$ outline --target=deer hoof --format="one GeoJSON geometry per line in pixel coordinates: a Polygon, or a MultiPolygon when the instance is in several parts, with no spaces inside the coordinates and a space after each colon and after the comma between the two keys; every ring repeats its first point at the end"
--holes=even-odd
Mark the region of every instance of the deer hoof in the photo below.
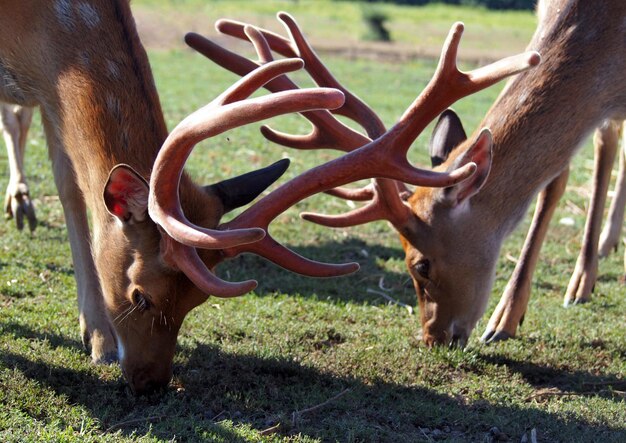
{"type": "Polygon", "coordinates": [[[503,330],[498,331],[496,330],[494,331],[488,331],[481,337],[481,341],[487,344],[503,341],[510,339],[515,336],[503,330]]]}
{"type": "Polygon", "coordinates": [[[5,201],[5,215],[7,219],[15,218],[15,220],[17,229],[21,231],[24,226],[24,217],[26,217],[31,232],[34,231],[37,225],[37,220],[34,207],[31,200],[30,201],[28,186],[23,183],[20,183],[16,185],[10,185],[6,192],[5,201]]]}
{"type": "Polygon", "coordinates": [[[489,343],[489,341],[496,331],[494,330],[486,330],[484,334],[481,336],[480,341],[484,343],[489,343]]]}
{"type": "Polygon", "coordinates": [[[586,303],[590,301],[590,298],[586,297],[579,297],[581,298],[567,299],[565,300],[563,306],[566,308],[571,306],[580,305],[586,303]]]}

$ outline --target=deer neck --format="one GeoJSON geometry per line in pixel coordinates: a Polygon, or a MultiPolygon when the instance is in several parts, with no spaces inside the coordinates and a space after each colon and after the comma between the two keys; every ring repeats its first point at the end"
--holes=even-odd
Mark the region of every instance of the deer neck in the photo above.
{"type": "Polygon", "coordinates": [[[601,5],[582,1],[561,2],[539,27],[529,47],[542,53],[542,62],[539,67],[520,75],[509,83],[487,115],[482,126],[491,127],[494,140],[493,164],[490,176],[484,188],[473,200],[472,204],[493,219],[494,225],[508,233],[524,214],[534,195],[568,165],[572,156],[585,137],[605,118],[625,115],[626,89],[621,78],[625,68],[624,58],[614,54],[623,54],[626,34],[626,3],[619,1],[605,2],[601,5]],[[602,32],[603,27],[612,31],[602,32]]]}
{"type": "Polygon", "coordinates": [[[2,58],[16,85],[12,92],[40,105],[48,143],[53,157],[64,155],[70,163],[87,205],[93,212],[102,207],[102,192],[111,168],[119,163],[127,163],[147,179],[159,148],[167,135],[167,131],[146,53],[139,40],[128,2],[124,0],[95,0],[80,2],[56,0],[37,7],[33,5],[28,14],[23,12],[28,9],[18,2],[9,3],[6,7],[15,9],[13,18],[4,25],[25,28],[23,42],[4,41],[2,58]],[[28,57],[19,56],[20,52],[28,57]]]}

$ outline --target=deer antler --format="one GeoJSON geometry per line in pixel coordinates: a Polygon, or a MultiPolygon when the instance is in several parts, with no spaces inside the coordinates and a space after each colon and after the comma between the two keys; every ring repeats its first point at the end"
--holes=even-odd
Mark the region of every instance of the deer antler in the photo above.
{"type": "MultiPolygon", "coordinates": [[[[448,176],[441,175],[435,180],[431,172],[412,168],[406,160],[406,153],[413,141],[430,121],[456,100],[485,88],[508,76],[524,70],[539,63],[539,55],[533,51],[508,58],[483,68],[465,74],[457,69],[456,56],[463,28],[461,22],[454,25],[444,45],[439,65],[433,79],[392,129],[387,132],[378,116],[363,102],[338,83],[307,42],[294,19],[288,13],[280,12],[277,17],[285,25],[290,39],[234,21],[220,19],[215,26],[220,32],[251,41],[255,46],[261,63],[272,60],[271,49],[285,56],[301,56],[305,62],[305,68],[318,85],[335,87],[345,93],[346,99],[344,106],[332,112],[350,117],[363,126],[373,141],[344,125],[325,111],[303,114],[313,125],[313,131],[308,136],[300,137],[279,133],[266,127],[261,128],[264,136],[272,141],[295,148],[306,149],[328,147],[349,151],[362,147],[367,153],[352,153],[344,157],[357,161],[363,160],[370,168],[383,167],[375,171],[370,170],[370,177],[377,177],[372,185],[362,190],[334,189],[328,193],[344,198],[363,200],[372,199],[367,205],[343,215],[329,216],[305,213],[302,218],[329,226],[344,227],[381,219],[388,220],[401,230],[411,212],[399,195],[407,192],[404,182],[427,186],[448,186],[473,174],[474,165],[470,163],[464,169],[450,172],[448,176]]],[[[241,75],[258,64],[230,52],[195,34],[187,36],[187,43],[225,68],[241,75]]],[[[284,76],[267,86],[272,91],[298,87],[284,76]]]]}
{"type": "Polygon", "coordinates": [[[178,189],[184,165],[194,146],[200,141],[233,128],[278,115],[315,109],[325,109],[341,106],[344,98],[340,91],[326,88],[287,91],[258,98],[246,99],[252,93],[277,76],[302,68],[303,62],[298,59],[287,59],[264,65],[250,73],[209,104],[190,115],[177,125],[167,138],[158,154],[150,180],[149,211],[151,217],[169,237],[168,246],[172,252],[171,256],[178,266],[198,288],[209,294],[227,297],[240,295],[253,289],[257,283],[253,281],[234,283],[224,282],[211,273],[200,259],[195,248],[222,249],[257,241],[264,237],[265,231],[257,227],[231,230],[212,230],[193,225],[184,215],[180,204],[178,189]]]}
{"type": "MultiPolygon", "coordinates": [[[[221,229],[239,229],[251,226],[259,226],[267,229],[272,220],[290,206],[315,193],[327,190],[346,183],[377,176],[405,180],[410,183],[428,186],[450,186],[472,176],[476,165],[470,164],[452,172],[438,173],[416,169],[398,155],[380,158],[370,139],[342,124],[329,111],[314,111],[302,113],[314,126],[314,132],[304,137],[282,135],[265,127],[261,130],[269,139],[291,146],[306,148],[333,147],[350,152],[344,156],[308,171],[279,188],[231,221],[220,226],[221,229]]],[[[224,257],[234,256],[243,252],[251,252],[261,255],[290,270],[312,276],[330,276],[351,272],[357,269],[356,264],[330,265],[311,261],[296,254],[278,243],[269,234],[258,242],[223,249],[224,257]]],[[[226,50],[196,34],[187,34],[186,42],[217,63],[236,73],[243,75],[258,67],[259,63],[253,62],[226,50]]],[[[272,59],[270,46],[260,32],[249,26],[243,26],[242,30],[256,46],[261,64],[272,59]]],[[[370,110],[370,118],[352,117],[364,114],[362,110],[368,107],[358,100],[359,105],[349,115],[353,118],[369,122],[365,123],[372,133],[384,133],[384,127],[376,115],[370,110]]],[[[298,87],[286,77],[275,78],[264,86],[271,91],[281,91],[298,87]]],[[[316,78],[323,65],[319,62],[306,67],[316,78]]],[[[395,183],[391,181],[395,194],[397,190],[395,183]]]]}

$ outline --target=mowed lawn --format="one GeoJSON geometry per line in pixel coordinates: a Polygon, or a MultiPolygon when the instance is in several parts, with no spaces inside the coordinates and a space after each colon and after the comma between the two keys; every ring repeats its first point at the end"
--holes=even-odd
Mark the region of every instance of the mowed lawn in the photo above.
{"type": "MultiPolygon", "coordinates": [[[[341,212],[349,205],[326,196],[315,196],[282,215],[271,227],[272,235],[308,257],[335,262],[358,261],[362,270],[349,277],[319,280],[296,276],[253,256],[240,257],[219,267],[220,275],[232,281],[254,277],[261,283],[255,292],[231,301],[212,298],[189,315],[180,333],[172,383],[164,395],[135,398],[126,386],[117,365],[93,367],[80,342],[73,270],[64,220],[52,178],[40,121],[37,115],[27,146],[27,174],[40,223],[35,233],[17,232],[12,221],[0,222],[0,442],[169,441],[370,442],[461,441],[626,441],[626,302],[621,251],[600,262],[600,273],[591,304],[564,309],[561,302],[578,253],[590,193],[593,152],[588,142],[575,159],[569,187],[556,214],[536,273],[529,310],[516,340],[485,346],[478,340],[515,264],[529,218],[504,245],[490,305],[465,350],[441,348],[428,350],[417,339],[419,324],[416,301],[397,236],[385,222],[344,230],[329,230],[300,221],[299,211],[341,212]],[[389,302],[377,293],[383,292],[414,310],[389,302]]],[[[336,155],[333,151],[297,152],[268,143],[253,124],[199,145],[190,161],[188,170],[200,183],[210,183],[289,156],[293,164],[282,181],[336,155]]],[[[392,124],[424,86],[436,66],[433,59],[396,63],[322,56],[338,78],[377,110],[387,125],[392,124]]],[[[160,46],[148,51],[169,127],[225,89],[236,77],[190,51],[160,46]]],[[[519,28],[486,11],[437,7],[422,9],[385,7],[407,27],[412,17],[440,15],[442,37],[453,20],[465,19],[468,37],[478,29],[488,47],[487,25],[506,27],[528,39],[534,22],[530,14],[519,14],[519,28]]],[[[132,3],[147,17],[166,17],[176,12],[210,22],[225,12],[234,17],[248,2],[222,2],[138,0],[132,3]]],[[[317,15],[346,13],[346,33],[359,24],[347,8],[359,9],[351,3],[268,1],[270,10],[292,10],[315,40],[337,39],[337,28],[308,29],[317,15]]],[[[469,131],[475,129],[502,87],[498,86],[454,105],[469,131]]],[[[304,133],[309,125],[299,117],[273,120],[276,129],[304,133]]],[[[424,166],[430,128],[413,146],[410,158],[424,166]]],[[[263,2],[252,2],[247,18],[270,21],[271,12],[258,10],[263,2]]],[[[9,180],[6,153],[0,152],[1,190],[9,180]]]]}

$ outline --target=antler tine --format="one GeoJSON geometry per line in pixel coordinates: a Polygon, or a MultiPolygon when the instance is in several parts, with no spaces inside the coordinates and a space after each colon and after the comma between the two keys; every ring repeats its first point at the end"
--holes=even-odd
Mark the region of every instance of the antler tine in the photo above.
{"type": "Polygon", "coordinates": [[[464,27],[463,23],[457,22],[452,27],[444,44],[438,68],[433,80],[438,82],[438,77],[449,77],[450,81],[448,87],[453,86],[460,90],[461,97],[477,92],[494,84],[507,77],[524,71],[539,64],[542,59],[537,51],[530,51],[505,58],[491,64],[466,73],[459,70],[457,64],[457,53],[464,27]]]}
{"type": "Polygon", "coordinates": [[[247,96],[277,75],[282,75],[302,65],[302,61],[289,59],[266,64],[251,73],[215,100],[186,118],[174,128],[164,143],[156,159],[150,181],[149,212],[151,217],[167,235],[166,239],[170,250],[175,251],[171,256],[177,266],[201,289],[214,295],[229,297],[245,293],[257,286],[255,281],[235,283],[224,282],[211,273],[199,258],[195,248],[222,249],[260,240],[266,232],[258,227],[227,231],[206,229],[195,225],[185,218],[180,204],[178,189],[184,165],[194,146],[200,141],[219,134],[229,129],[279,115],[316,109],[326,109],[341,106],[343,102],[343,94],[337,90],[326,88],[286,91],[266,96],[239,101],[232,101],[247,96]]]}
{"type": "Polygon", "coordinates": [[[225,298],[229,298],[239,296],[247,293],[255,289],[258,283],[254,280],[249,280],[241,282],[228,282],[221,279],[209,271],[198,255],[197,250],[193,247],[182,244],[170,238],[165,237],[170,256],[175,260],[178,267],[191,281],[193,284],[205,294],[225,298]]]}
{"type": "Polygon", "coordinates": [[[252,43],[259,58],[259,62],[263,64],[267,63],[274,60],[271,50],[271,48],[267,40],[257,28],[250,25],[244,25],[244,33],[248,40],[252,43]]]}
{"type": "Polygon", "coordinates": [[[328,192],[338,197],[356,201],[365,201],[370,200],[366,205],[340,215],[330,215],[306,212],[299,214],[303,219],[323,226],[341,228],[359,225],[381,220],[387,220],[401,232],[411,216],[411,212],[400,197],[402,183],[393,180],[375,179],[370,185],[360,189],[337,188],[328,192]]]}
{"type": "Polygon", "coordinates": [[[413,103],[405,112],[398,122],[385,136],[394,141],[385,145],[381,150],[394,150],[403,158],[414,140],[434,118],[459,99],[486,88],[507,77],[524,71],[537,65],[540,61],[540,57],[537,52],[531,51],[516,55],[466,73],[459,70],[457,64],[457,53],[464,27],[462,23],[458,22],[453,25],[444,44],[438,66],[434,75],[426,87],[413,103]]]}
{"type": "Polygon", "coordinates": [[[304,36],[294,17],[285,12],[279,12],[276,17],[282,22],[289,33],[293,44],[298,50],[298,56],[305,61],[305,68],[317,84],[321,86],[332,87],[341,90],[346,97],[346,101],[343,107],[334,112],[345,116],[357,122],[367,131],[370,138],[375,139],[385,133],[386,129],[384,125],[378,116],[368,105],[355,95],[348,90],[336,79],[317,55],[304,36]]]}
{"type": "Polygon", "coordinates": [[[275,78],[284,74],[302,69],[304,65],[303,60],[296,58],[292,58],[264,64],[243,77],[210,103],[214,106],[219,106],[243,100],[247,98],[260,88],[275,78]]]}
{"type": "Polygon", "coordinates": [[[342,214],[334,215],[321,214],[308,212],[301,213],[300,217],[305,220],[311,222],[328,227],[339,228],[345,228],[364,224],[375,221],[388,219],[390,214],[384,211],[384,207],[380,205],[375,197],[370,203],[342,214]]]}
{"type": "MultiPolygon", "coordinates": [[[[319,86],[332,87],[341,90],[346,97],[345,105],[332,113],[343,115],[359,123],[367,132],[370,138],[377,138],[385,132],[385,128],[382,122],[369,106],[338,82],[317,55],[304,36],[295,19],[289,14],[285,12],[279,12],[276,17],[282,22],[290,36],[290,40],[266,30],[259,30],[269,47],[280,54],[287,57],[301,57],[305,62],[305,68],[312,78],[319,86]]],[[[245,40],[249,40],[254,44],[245,29],[248,25],[233,20],[221,19],[216,22],[216,29],[221,33],[245,40]]]]}
{"type": "Polygon", "coordinates": [[[324,192],[327,194],[339,198],[346,200],[357,201],[368,201],[374,199],[375,191],[373,183],[371,183],[361,188],[348,188],[340,187],[332,189],[324,192]]]}
{"type": "MultiPolygon", "coordinates": [[[[262,30],[263,35],[273,50],[284,56],[289,58],[298,57],[297,52],[290,41],[279,35],[270,31],[262,30]]],[[[248,24],[234,20],[228,19],[218,19],[215,24],[215,29],[221,33],[244,40],[248,40],[244,30],[248,24]]]]}
{"type": "MultiPolygon", "coordinates": [[[[304,136],[296,136],[277,132],[268,127],[262,127],[262,133],[268,140],[282,145],[299,149],[333,148],[346,151],[358,148],[369,141],[366,137],[335,119],[328,110],[317,110],[300,113],[313,124],[313,132],[304,136]],[[324,128],[323,132],[317,128],[324,128]]],[[[259,64],[226,49],[195,33],[189,33],[184,37],[187,44],[194,49],[217,64],[238,75],[244,76],[258,68],[259,64]]],[[[265,84],[266,89],[275,92],[298,89],[298,86],[285,76],[280,76],[265,84]]],[[[249,27],[247,32],[256,39],[259,34],[264,40],[266,33],[261,34],[253,27],[249,27]]],[[[246,24],[235,22],[235,29],[242,33],[242,38],[247,39],[244,29],[246,24]]],[[[265,55],[259,54],[259,59],[270,58],[265,55]]],[[[221,20],[217,23],[232,24],[228,21],[221,20]]],[[[263,47],[255,45],[257,49],[263,47]]]]}
{"type": "MultiPolygon", "coordinates": [[[[206,229],[193,224],[183,215],[178,196],[178,187],[184,165],[193,148],[199,141],[216,135],[234,127],[240,126],[278,115],[313,109],[337,107],[343,103],[343,94],[336,90],[319,88],[314,90],[297,90],[278,93],[268,96],[236,102],[219,107],[213,102],[190,115],[175,127],[166,140],[157,157],[151,177],[149,203],[150,215],[171,237],[182,243],[192,246],[210,249],[230,247],[240,243],[248,243],[260,240],[265,234],[262,229],[255,228],[226,232],[206,229]]],[[[250,85],[258,84],[260,80],[268,78],[263,72],[254,71],[225,96],[230,97],[238,95],[243,91],[248,92],[250,85]]],[[[269,71],[280,75],[286,69],[293,69],[294,60],[283,60],[259,67],[259,71],[269,71]]],[[[218,101],[224,100],[222,95],[218,101]]]]}
{"type": "Polygon", "coordinates": [[[224,250],[224,258],[229,257],[233,257],[245,252],[257,254],[284,268],[296,273],[307,276],[320,278],[341,276],[353,273],[359,270],[359,263],[332,264],[324,263],[306,258],[298,254],[279,243],[268,234],[265,238],[255,244],[242,245],[224,250]]]}

